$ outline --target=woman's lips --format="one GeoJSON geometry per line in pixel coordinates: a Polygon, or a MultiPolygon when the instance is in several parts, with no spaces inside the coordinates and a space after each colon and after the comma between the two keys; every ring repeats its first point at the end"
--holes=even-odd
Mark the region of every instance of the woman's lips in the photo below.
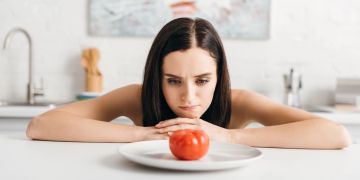
{"type": "Polygon", "coordinates": [[[178,106],[183,110],[190,111],[194,111],[199,105],[195,105],[191,106],[178,106]]]}

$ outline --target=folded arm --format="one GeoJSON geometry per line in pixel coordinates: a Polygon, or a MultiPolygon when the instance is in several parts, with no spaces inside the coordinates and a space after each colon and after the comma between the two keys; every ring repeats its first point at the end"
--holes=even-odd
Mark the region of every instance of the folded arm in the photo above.
{"type": "Polygon", "coordinates": [[[65,141],[93,142],[130,142],[137,141],[141,140],[141,136],[138,132],[140,127],[128,125],[123,125],[106,122],[93,119],[86,118],[67,112],[59,110],[55,110],[34,118],[33,118],[28,127],[27,132],[27,136],[32,139],[37,140],[65,141]]]}
{"type": "Polygon", "coordinates": [[[351,139],[345,127],[332,121],[320,117],[305,111],[299,109],[293,108],[274,102],[263,96],[249,91],[238,90],[234,92],[233,101],[234,101],[233,110],[241,113],[243,118],[249,120],[254,120],[264,125],[266,127],[257,128],[233,129],[229,130],[231,136],[231,141],[235,143],[243,143],[251,146],[264,147],[297,148],[326,149],[337,149],[346,147],[351,144],[351,139]]]}
{"type": "Polygon", "coordinates": [[[166,134],[161,134],[153,127],[141,127],[139,119],[134,116],[141,114],[140,95],[141,85],[129,85],[111,92],[95,99],[77,102],[54,109],[32,119],[27,128],[27,136],[32,139],[39,140],[66,141],[97,142],[131,142],[155,139],[165,139],[169,136],[166,134]],[[116,124],[109,122],[112,120],[120,116],[126,116],[133,120],[136,126],[116,124]]]}

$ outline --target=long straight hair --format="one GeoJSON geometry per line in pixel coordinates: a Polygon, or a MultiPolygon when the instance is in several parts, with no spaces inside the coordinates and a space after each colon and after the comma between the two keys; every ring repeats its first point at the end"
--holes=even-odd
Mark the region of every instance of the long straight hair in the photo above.
{"type": "Polygon", "coordinates": [[[230,120],[231,112],[231,95],[229,75],[228,71],[226,58],[222,42],[214,27],[206,20],[199,18],[192,19],[190,18],[179,18],[171,21],[162,28],[155,38],[148,55],[144,71],[141,101],[142,99],[143,122],[143,126],[153,126],[161,121],[177,117],[175,113],[169,107],[164,97],[161,84],[163,76],[162,67],[164,57],[168,54],[175,51],[184,51],[191,48],[192,42],[195,39],[196,46],[205,50],[215,59],[217,66],[217,82],[212,101],[209,107],[200,118],[208,122],[222,127],[227,128],[230,120]]]}

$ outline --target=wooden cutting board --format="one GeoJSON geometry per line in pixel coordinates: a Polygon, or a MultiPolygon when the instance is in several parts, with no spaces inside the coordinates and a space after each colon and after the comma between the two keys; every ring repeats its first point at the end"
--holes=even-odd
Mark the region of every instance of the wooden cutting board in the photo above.
{"type": "Polygon", "coordinates": [[[88,48],[83,50],[82,54],[81,63],[85,71],[85,91],[90,92],[97,92],[101,93],[103,89],[102,81],[102,75],[98,67],[98,63],[100,59],[100,54],[98,49],[96,48],[88,48]]]}

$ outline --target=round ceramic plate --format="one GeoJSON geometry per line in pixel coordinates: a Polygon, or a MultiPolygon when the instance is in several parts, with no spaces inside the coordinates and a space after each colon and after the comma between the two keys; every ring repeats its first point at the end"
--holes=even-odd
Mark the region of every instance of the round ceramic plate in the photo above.
{"type": "Polygon", "coordinates": [[[208,153],[202,158],[198,160],[190,161],[179,160],[171,154],[169,147],[169,140],[158,140],[156,141],[145,141],[126,144],[121,146],[118,150],[125,158],[129,160],[140,164],[159,168],[179,170],[200,171],[217,170],[241,167],[245,166],[254,161],[260,158],[263,154],[258,149],[244,145],[238,144],[233,144],[223,143],[211,141],[208,153]]]}

